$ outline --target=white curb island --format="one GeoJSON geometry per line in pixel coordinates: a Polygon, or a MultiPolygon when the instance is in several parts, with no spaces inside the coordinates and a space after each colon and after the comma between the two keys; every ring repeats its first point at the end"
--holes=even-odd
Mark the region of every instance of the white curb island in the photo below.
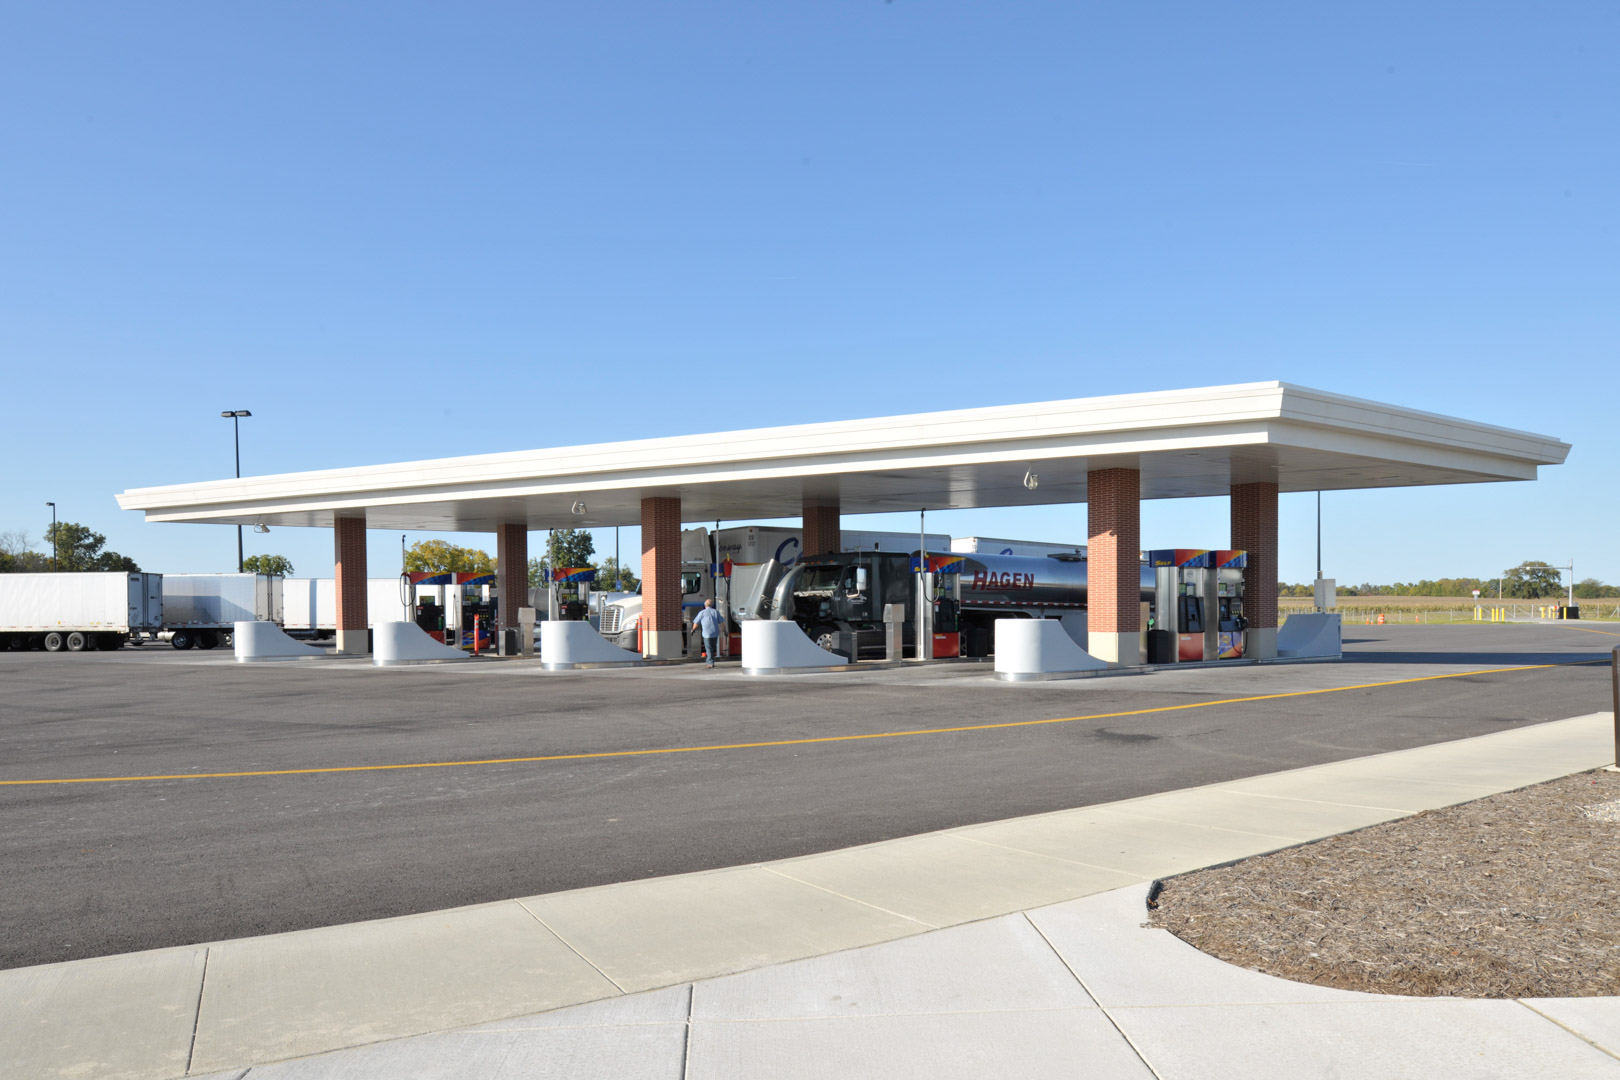
{"type": "Polygon", "coordinates": [[[256,662],[326,658],[331,655],[327,650],[293,639],[279,626],[274,623],[261,621],[236,621],[233,630],[233,646],[237,662],[256,662]]]}
{"type": "Polygon", "coordinates": [[[1000,619],[995,622],[995,678],[1002,681],[1033,681],[1081,677],[1111,668],[1108,662],[1093,656],[1077,644],[1059,621],[1043,619],[1000,619]]]}
{"type": "Polygon", "coordinates": [[[600,667],[621,667],[644,666],[647,662],[638,654],[611,644],[589,622],[548,620],[541,623],[541,656],[543,669],[549,671],[586,669],[600,667]]]}
{"type": "Polygon", "coordinates": [[[742,623],[742,638],[743,674],[751,675],[799,674],[840,670],[850,664],[846,658],[823,649],[808,638],[796,623],[788,620],[747,620],[742,623]]]}
{"type": "Polygon", "coordinates": [[[472,659],[464,651],[437,641],[418,625],[410,622],[384,622],[373,626],[373,665],[378,666],[396,666],[431,663],[464,662],[472,659]]]}

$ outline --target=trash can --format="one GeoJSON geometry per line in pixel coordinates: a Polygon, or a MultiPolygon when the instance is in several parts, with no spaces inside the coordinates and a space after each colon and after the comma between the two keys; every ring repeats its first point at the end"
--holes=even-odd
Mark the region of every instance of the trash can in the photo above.
{"type": "Polygon", "coordinates": [[[1168,664],[1178,662],[1178,635],[1173,631],[1156,629],[1148,631],[1148,652],[1147,663],[1152,664],[1168,664]]]}

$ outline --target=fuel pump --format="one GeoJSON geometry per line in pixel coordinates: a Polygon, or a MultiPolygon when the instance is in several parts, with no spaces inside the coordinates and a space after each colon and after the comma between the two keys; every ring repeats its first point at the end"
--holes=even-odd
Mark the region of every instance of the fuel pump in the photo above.
{"type": "Polygon", "coordinates": [[[499,607],[497,598],[491,596],[491,589],[495,581],[495,575],[470,572],[456,573],[456,592],[459,600],[458,643],[461,648],[483,651],[491,648],[497,637],[499,607]]]}
{"type": "Polygon", "coordinates": [[[585,621],[588,616],[588,600],[590,584],[596,578],[596,569],[591,567],[578,567],[566,568],[560,567],[552,570],[552,583],[555,600],[557,619],[571,621],[585,621]]]}
{"type": "Polygon", "coordinates": [[[1244,632],[1247,626],[1242,607],[1243,569],[1246,565],[1246,552],[1231,550],[1164,549],[1147,552],[1148,563],[1154,569],[1156,626],[1149,636],[1149,663],[1197,662],[1241,658],[1244,654],[1244,632]]]}
{"type": "Polygon", "coordinates": [[[1223,550],[1214,552],[1216,582],[1216,659],[1241,659],[1245,654],[1247,621],[1244,615],[1243,599],[1244,583],[1243,570],[1246,566],[1246,552],[1223,550]]]}
{"type": "MultiPolygon", "coordinates": [[[[445,587],[454,585],[455,574],[448,572],[417,571],[408,573],[409,584],[416,597],[413,612],[413,621],[438,642],[446,642],[451,636],[449,618],[449,605],[444,602],[445,587]],[[424,587],[432,588],[432,593],[424,595],[424,587]]],[[[451,587],[450,594],[455,596],[455,590],[451,587]]]]}
{"type": "Polygon", "coordinates": [[[954,658],[960,656],[960,574],[966,560],[962,555],[927,555],[926,571],[920,553],[912,556],[912,568],[918,579],[919,617],[916,632],[917,649],[916,656],[921,659],[954,658]]]}

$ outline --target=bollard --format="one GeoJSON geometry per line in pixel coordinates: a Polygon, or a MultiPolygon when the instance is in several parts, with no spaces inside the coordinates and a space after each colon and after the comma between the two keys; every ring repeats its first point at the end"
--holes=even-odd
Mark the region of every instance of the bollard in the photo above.
{"type": "Polygon", "coordinates": [[[479,644],[480,622],[481,616],[474,614],[473,621],[472,651],[474,656],[479,655],[479,644]]]}
{"type": "Polygon", "coordinates": [[[1616,767],[1620,769],[1620,646],[1616,646],[1611,657],[1612,701],[1615,741],[1616,767]]]}

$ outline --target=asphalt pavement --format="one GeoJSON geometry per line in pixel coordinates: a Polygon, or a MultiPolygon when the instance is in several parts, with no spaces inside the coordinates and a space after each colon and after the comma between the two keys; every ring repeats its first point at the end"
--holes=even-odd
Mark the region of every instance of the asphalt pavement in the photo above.
{"type": "Polygon", "coordinates": [[[237,666],[226,653],[189,654],[150,648],[97,655],[0,654],[0,846],[8,884],[0,895],[0,966],[10,967],[323,926],[810,854],[920,833],[1129,798],[1488,733],[1608,708],[1608,653],[1620,636],[1574,628],[1489,625],[1348,628],[1346,661],[1176,671],[1040,684],[996,684],[985,664],[758,679],[722,668],[544,674],[532,661],[379,671],[359,662],[237,666]]]}

